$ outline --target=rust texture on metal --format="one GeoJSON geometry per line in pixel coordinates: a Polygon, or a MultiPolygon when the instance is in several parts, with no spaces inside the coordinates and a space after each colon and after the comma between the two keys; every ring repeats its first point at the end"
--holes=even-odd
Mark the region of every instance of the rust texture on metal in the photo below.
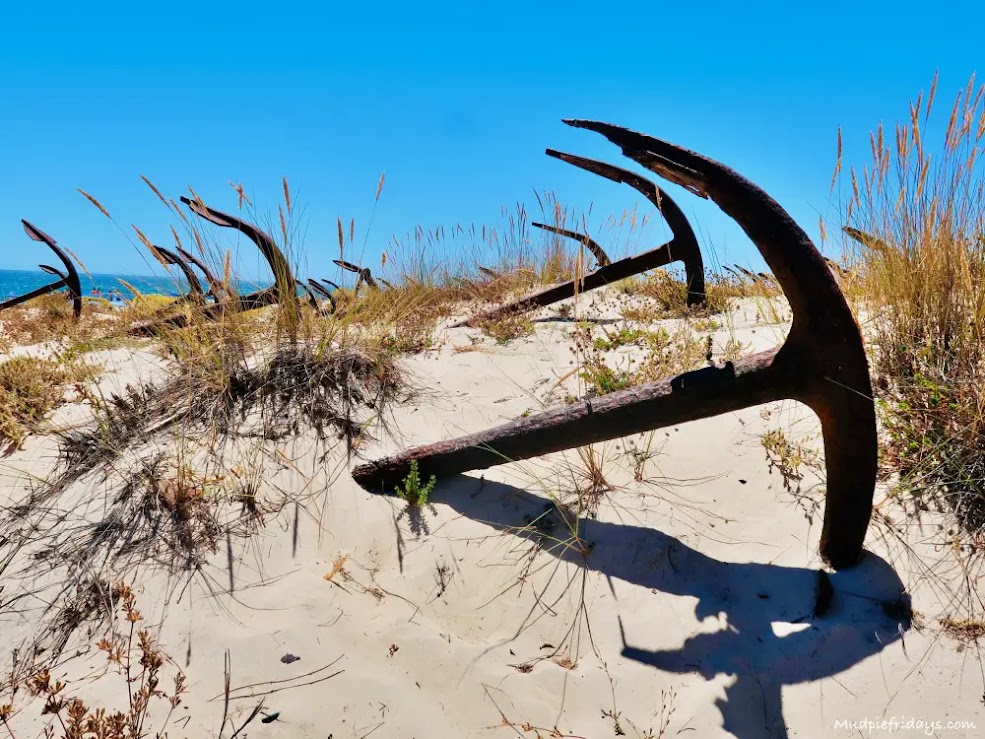
{"type": "Polygon", "coordinates": [[[315,295],[311,288],[303,283],[299,282],[296,284],[304,293],[308,298],[310,306],[317,312],[323,314],[324,312],[315,295]]]}
{"type": "Polygon", "coordinates": [[[73,262],[65,252],[60,248],[52,237],[35,227],[26,220],[22,220],[22,226],[29,237],[33,240],[42,242],[52,250],[66,268],[64,273],[46,265],[41,265],[42,270],[51,274],[60,276],[58,281],[0,303],[0,311],[13,307],[65,287],[73,303],[73,316],[77,319],[81,316],[82,304],[81,285],[78,273],[73,262]]]}
{"type": "Polygon", "coordinates": [[[705,302],[704,265],[697,239],[683,213],[671,199],[654,182],[628,170],[595,160],[548,149],[548,155],[615,182],[629,185],[645,197],[659,210],[674,234],[674,240],[655,251],[666,249],[665,255],[667,262],[655,266],[664,266],[678,260],[684,263],[688,290],[687,305],[697,305],[705,302]],[[665,209],[664,204],[665,199],[669,201],[665,209]]]}
{"type": "MultiPolygon", "coordinates": [[[[336,265],[346,270],[357,274],[358,278],[353,292],[357,292],[362,283],[365,282],[370,288],[379,289],[377,278],[374,278],[369,268],[363,268],[353,263],[341,259],[333,260],[336,265]]],[[[384,280],[380,279],[379,281],[384,282],[387,287],[392,287],[392,285],[384,280]]]]}
{"type": "Polygon", "coordinates": [[[40,264],[39,267],[42,271],[48,274],[59,277],[63,281],[67,279],[66,274],[62,272],[53,266],[44,264],[40,264]]]}
{"type": "Polygon", "coordinates": [[[244,234],[255,243],[268,263],[274,276],[275,283],[272,287],[234,298],[230,301],[214,305],[206,310],[206,317],[212,318],[229,308],[242,311],[278,304],[296,314],[298,309],[298,299],[295,281],[288,261],[271,236],[253,224],[205,205],[199,201],[182,196],[181,200],[197,215],[221,227],[233,228],[244,234]]]}
{"type": "Polygon", "coordinates": [[[859,560],[871,514],[876,471],[877,444],[875,415],[867,361],[858,325],[832,273],[807,235],[775,200],[753,183],[722,164],[662,140],[602,122],[575,120],[565,123],[602,134],[622,149],[623,154],[663,177],[716,204],[741,227],[759,249],[788,300],[794,317],[786,342],[770,350],[530,416],[479,433],[409,449],[395,455],[357,466],[351,473],[357,482],[374,491],[389,492],[408,474],[412,459],[418,462],[421,476],[448,476],[717,415],[773,401],[796,399],[809,407],[820,417],[827,472],[826,501],[820,543],[820,555],[835,568],[849,567],[859,560]]]}
{"type": "Polygon", "coordinates": [[[545,230],[578,241],[584,245],[595,258],[599,266],[605,266],[611,263],[611,260],[601,245],[600,245],[588,235],[551,225],[533,222],[531,226],[545,230]]]}
{"type": "Polygon", "coordinates": [[[614,181],[630,185],[657,207],[673,233],[673,240],[656,248],[602,266],[578,280],[571,280],[546,288],[504,305],[456,323],[450,327],[472,326],[477,323],[544,307],[581,293],[587,292],[654,268],[663,267],[677,260],[684,261],[687,284],[687,304],[693,306],[705,302],[705,288],[703,264],[697,239],[685,215],[673,200],[653,182],[627,170],[601,162],[548,149],[547,154],[614,181]]]}
{"type": "MultiPolygon", "coordinates": [[[[252,240],[260,250],[274,275],[275,283],[276,302],[286,305],[290,303],[296,304],[297,297],[294,280],[289,262],[270,235],[253,224],[207,206],[199,200],[194,200],[182,195],[180,200],[185,204],[198,216],[218,226],[236,229],[252,240]]],[[[249,296],[245,296],[240,300],[246,300],[249,296]]]]}
{"type": "Polygon", "coordinates": [[[339,290],[341,289],[339,285],[332,281],[327,279],[320,279],[319,282],[326,288],[331,291],[339,290]]]}

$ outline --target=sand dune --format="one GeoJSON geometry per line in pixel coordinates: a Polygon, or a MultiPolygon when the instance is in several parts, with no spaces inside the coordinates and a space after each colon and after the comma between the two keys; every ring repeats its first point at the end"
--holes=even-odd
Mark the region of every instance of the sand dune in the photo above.
{"type": "MultiPolygon", "coordinates": [[[[168,736],[202,737],[234,734],[262,701],[262,709],[238,736],[357,737],[557,737],[878,736],[888,728],[848,727],[839,721],[940,721],[936,734],[919,727],[894,730],[900,736],[974,737],[985,727],[982,660],[977,647],[944,633],[938,619],[957,615],[969,593],[956,552],[944,548],[932,513],[918,527],[877,490],[878,515],[869,532],[866,557],[855,569],[825,574],[816,550],[823,496],[809,470],[797,494],[784,489],[782,476],[768,465],[761,438],[774,428],[816,449],[819,425],[808,409],[791,401],[594,446],[607,484],[597,492],[597,510],[560,507],[584,482],[584,463],[577,450],[439,481],[426,509],[414,513],[399,499],[370,495],[352,481],[342,445],[307,435],[262,443],[242,438],[226,444],[223,483],[254,475],[266,515],[218,536],[199,562],[152,561],[157,531],[118,540],[133,556],[85,559],[111,531],[103,523],[138,460],[182,449],[191,464],[199,452],[167,430],[119,458],[108,471],[94,470],[45,498],[46,516],[29,518],[41,536],[13,535],[9,514],[59,470],[55,437],[30,437],[24,448],[0,461],[0,501],[8,514],[0,556],[7,558],[0,593],[0,648],[8,675],[29,644],[43,645],[39,660],[53,656],[64,625],[48,606],[77,596],[77,583],[127,576],[144,619],[174,662],[162,668],[167,681],[177,668],[187,676],[188,693],[169,721],[168,736]],[[631,445],[654,453],[639,469],[631,445]],[[948,721],[972,722],[980,728],[947,728],[948,721]]],[[[569,322],[543,319],[531,336],[499,346],[473,329],[445,330],[439,349],[401,361],[419,391],[415,400],[394,408],[389,427],[358,447],[361,459],[487,427],[562,401],[575,390],[569,322]]],[[[92,646],[107,629],[81,614],[51,672],[89,703],[125,708],[126,685],[92,646]]],[[[732,337],[756,351],[781,341],[787,325],[765,321],[755,305],[741,302],[714,332],[716,348],[732,337]]],[[[150,353],[116,350],[92,356],[107,368],[99,382],[109,392],[163,374],[163,364],[150,353]]],[[[41,704],[20,691],[9,723],[18,738],[42,735],[41,704]]],[[[594,319],[618,319],[606,291],[578,309],[594,319]]],[[[85,423],[88,411],[77,403],[58,410],[53,428],[85,423]]],[[[147,726],[159,726],[169,706],[153,704],[147,726]]],[[[99,613],[109,598],[106,592],[79,607],[99,613]]],[[[236,519],[243,506],[229,502],[219,518],[236,519]]]]}

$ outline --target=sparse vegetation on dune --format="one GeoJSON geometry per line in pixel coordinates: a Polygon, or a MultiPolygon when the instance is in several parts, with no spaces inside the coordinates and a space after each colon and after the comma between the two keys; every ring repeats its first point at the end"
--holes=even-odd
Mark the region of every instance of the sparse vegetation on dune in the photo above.
{"type": "Polygon", "coordinates": [[[929,508],[952,512],[975,543],[985,542],[985,373],[985,172],[981,164],[985,132],[984,89],[971,79],[949,108],[935,101],[936,82],[911,104],[910,117],[888,132],[880,126],[872,135],[872,159],[862,172],[849,171],[850,191],[845,211],[846,224],[862,233],[861,242],[851,239],[848,260],[872,361],[879,409],[885,430],[883,461],[886,472],[899,475],[898,496],[917,512],[929,508]]]}
{"type": "Polygon", "coordinates": [[[0,705],[0,721],[12,737],[16,736],[10,724],[16,714],[36,709],[44,725],[44,736],[62,739],[85,739],[90,736],[105,739],[139,739],[151,735],[164,738],[175,711],[182,705],[182,697],[188,690],[186,677],[159,645],[150,629],[139,625],[144,619],[136,605],[136,597],[131,587],[122,582],[105,591],[106,607],[117,612],[110,614],[111,628],[109,634],[98,641],[96,648],[105,655],[107,676],[113,673],[119,679],[121,692],[126,694],[127,708],[114,710],[105,706],[89,705],[74,693],[79,687],[57,678],[47,669],[24,675],[14,673],[6,686],[12,702],[0,705]],[[152,719],[158,703],[165,709],[157,723],[152,719]],[[18,697],[30,705],[18,707],[18,697]],[[171,680],[163,680],[169,671],[171,680]]]}
{"type": "Polygon", "coordinates": [[[28,433],[37,430],[53,410],[65,402],[65,395],[69,387],[89,379],[92,369],[77,363],[70,365],[63,362],[27,356],[19,356],[0,361],[0,443],[8,443],[17,446],[21,444],[28,433]]]}

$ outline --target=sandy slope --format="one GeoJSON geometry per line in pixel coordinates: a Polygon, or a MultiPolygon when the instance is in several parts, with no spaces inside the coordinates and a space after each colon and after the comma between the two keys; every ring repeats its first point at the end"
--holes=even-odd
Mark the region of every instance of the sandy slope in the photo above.
{"type": "MultiPolygon", "coordinates": [[[[224,659],[231,664],[230,714],[237,728],[260,701],[273,722],[252,721],[239,736],[362,737],[630,736],[784,736],[815,737],[889,734],[835,727],[838,720],[972,721],[985,728],[981,659],[976,646],[965,648],[939,632],[937,617],[961,614],[962,582],[953,553],[936,546],[942,536],[933,525],[906,528],[895,538],[881,525],[870,529],[869,554],[858,568],[829,576],[836,593],[829,612],[815,619],[820,513],[811,511],[810,477],[797,499],[769,469],[759,440],[765,431],[782,427],[791,438],[817,439],[814,416],[796,403],[784,403],[654,432],[652,444],[658,451],[637,483],[625,440],[595,446],[612,491],[604,496],[596,519],[586,516],[578,524],[580,539],[593,545],[588,559],[560,543],[572,534],[556,510],[533,533],[528,523],[544,512],[551,496],[569,496],[583,467],[576,450],[442,481],[419,521],[398,500],[369,496],[349,479],[350,462],[336,449],[324,460],[313,438],[278,443],[279,453],[258,457],[245,448],[231,449],[228,463],[263,471],[265,500],[288,502],[261,532],[221,541],[206,565],[191,575],[144,566],[133,581],[146,622],[161,626],[161,642],[189,679],[190,693],[170,724],[169,736],[216,736],[223,720],[224,659]],[[905,587],[920,617],[912,626],[886,603],[899,601],[905,587]]],[[[449,331],[442,349],[405,361],[422,390],[419,401],[396,409],[392,425],[400,433],[368,443],[359,452],[368,457],[496,424],[560,399],[575,381],[556,382],[571,369],[570,324],[546,320],[532,337],[498,347],[487,339],[471,348],[468,328],[449,331]]],[[[54,467],[52,439],[31,439],[24,450],[0,462],[3,503],[24,499],[29,475],[46,476],[54,467]]],[[[73,679],[72,692],[112,707],[126,698],[120,677],[85,678],[103,670],[104,658],[90,650],[54,671],[73,679]]],[[[83,477],[58,504],[82,519],[98,520],[119,480],[83,477]]],[[[757,349],[777,343],[785,328],[758,320],[756,305],[739,306],[715,342],[733,335],[757,349]]],[[[0,654],[6,655],[37,627],[41,602],[26,598],[0,611],[0,654]]],[[[119,386],[159,370],[153,358],[109,353],[99,358],[119,371],[102,380],[119,386]]],[[[39,735],[38,706],[20,696],[12,725],[20,738],[39,735]]],[[[28,579],[6,579],[0,604],[42,585],[28,579]]],[[[78,422],[85,412],[62,408],[55,422],[78,422]]],[[[981,729],[941,730],[936,736],[980,736],[981,729]]],[[[80,630],[67,653],[99,638],[80,630]]],[[[895,736],[933,735],[921,729],[896,730],[895,736]]],[[[591,308],[595,317],[612,317],[610,305],[591,308]]],[[[880,509],[900,521],[889,503],[880,509]]]]}

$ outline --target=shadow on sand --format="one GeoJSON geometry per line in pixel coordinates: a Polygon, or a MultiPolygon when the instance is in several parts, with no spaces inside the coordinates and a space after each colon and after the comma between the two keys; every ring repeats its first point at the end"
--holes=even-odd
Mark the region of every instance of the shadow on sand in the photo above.
{"type": "MultiPolygon", "coordinates": [[[[700,673],[706,680],[723,674],[736,677],[723,699],[715,702],[723,718],[723,729],[740,738],[786,737],[781,698],[782,687],[834,676],[899,641],[910,626],[909,596],[890,564],[868,551],[856,567],[823,577],[818,570],[764,564],[724,562],[702,554],[669,535],[644,527],[582,519],[579,530],[584,541],[595,545],[588,559],[547,546],[543,550],[612,578],[673,594],[697,598],[695,618],[724,615],[728,625],[720,631],[689,637],[677,650],[651,651],[625,643],[621,655],[669,673],[700,673]],[[780,637],[773,631],[772,622],[801,624],[800,630],[780,637]]],[[[464,476],[444,480],[432,494],[431,502],[447,505],[467,517],[526,538],[538,538],[534,532],[516,530],[553,507],[543,498],[512,486],[464,476]]],[[[654,628],[658,628],[658,614],[654,612],[654,628]]]]}

